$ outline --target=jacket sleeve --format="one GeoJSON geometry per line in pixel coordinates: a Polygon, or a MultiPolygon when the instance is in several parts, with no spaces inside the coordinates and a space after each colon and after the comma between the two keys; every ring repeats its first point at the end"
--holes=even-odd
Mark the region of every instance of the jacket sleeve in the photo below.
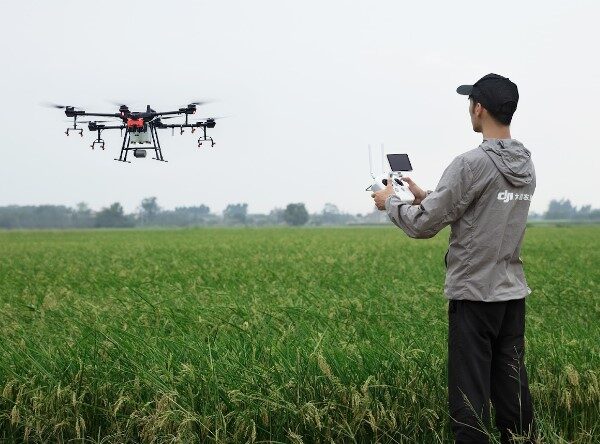
{"type": "Polygon", "coordinates": [[[430,238],[434,236],[444,227],[459,219],[474,199],[476,194],[473,172],[466,160],[462,156],[458,156],[445,170],[435,190],[429,194],[419,205],[412,205],[401,202],[397,196],[393,195],[388,198],[385,203],[387,214],[394,224],[400,228],[409,236],[413,238],[430,238]]]}

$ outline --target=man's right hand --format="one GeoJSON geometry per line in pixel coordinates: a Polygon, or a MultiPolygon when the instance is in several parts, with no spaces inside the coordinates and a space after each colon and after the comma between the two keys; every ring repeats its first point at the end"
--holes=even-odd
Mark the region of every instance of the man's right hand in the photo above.
{"type": "Polygon", "coordinates": [[[403,181],[407,184],[410,191],[414,196],[415,198],[412,205],[419,205],[424,198],[427,197],[427,193],[416,184],[412,180],[410,177],[403,176],[401,179],[403,181]]]}

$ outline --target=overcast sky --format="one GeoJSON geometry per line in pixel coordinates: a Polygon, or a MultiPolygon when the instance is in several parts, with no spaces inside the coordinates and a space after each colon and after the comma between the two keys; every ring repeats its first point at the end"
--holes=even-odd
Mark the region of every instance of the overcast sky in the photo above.
{"type": "Polygon", "coordinates": [[[134,211],[143,197],[156,196],[162,208],[205,203],[218,213],[229,203],[247,202],[250,212],[262,212],[294,202],[305,202],[310,212],[319,211],[327,201],[349,212],[366,212],[374,208],[365,187],[370,184],[367,145],[372,143],[379,166],[379,144],[384,142],[386,151],[409,153],[414,168],[413,179],[424,188],[434,188],[442,172],[455,156],[479,145],[482,136],[471,131],[466,99],[454,92],[459,84],[472,83],[490,71],[510,77],[519,86],[520,100],[511,133],[531,150],[538,177],[532,210],[544,212],[550,199],[568,197],[577,205],[590,204],[600,208],[600,140],[598,136],[600,92],[600,1],[441,1],[437,2],[365,1],[113,1],[93,2],[71,1],[20,1],[4,1],[0,19],[1,61],[0,205],[45,203],[73,205],[84,200],[95,210],[119,200],[127,211],[134,211]],[[132,108],[176,109],[191,100],[212,99],[197,115],[229,115],[212,130],[217,146],[198,149],[193,135],[173,136],[165,129],[160,134],[166,164],[143,158],[128,164],[116,162],[121,144],[118,132],[105,132],[106,150],[90,150],[93,134],[66,137],[63,132],[67,125],[63,111],[38,106],[43,100],[76,105],[93,112],[117,112],[111,101],[125,101],[132,108]]]}

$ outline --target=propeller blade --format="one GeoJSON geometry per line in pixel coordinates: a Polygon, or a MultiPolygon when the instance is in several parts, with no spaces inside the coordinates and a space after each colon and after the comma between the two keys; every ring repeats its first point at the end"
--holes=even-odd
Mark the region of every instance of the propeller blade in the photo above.
{"type": "Polygon", "coordinates": [[[126,107],[124,108],[130,109],[129,105],[128,105],[122,101],[120,101],[108,100],[108,102],[117,107],[121,108],[122,107],[126,107]]]}
{"type": "Polygon", "coordinates": [[[67,107],[71,107],[75,109],[81,110],[82,108],[77,107],[68,105],[62,105],[51,102],[43,102],[39,104],[44,107],[51,108],[62,109],[66,109],[67,107]]]}
{"type": "MultiPolygon", "coordinates": [[[[91,122],[98,123],[122,123],[122,121],[120,120],[78,120],[76,121],[79,125],[79,123],[87,123],[91,122]]],[[[64,122],[69,123],[73,123],[73,119],[72,118],[70,119],[65,119],[64,122]]]]}
{"type": "Polygon", "coordinates": [[[201,101],[194,101],[189,103],[189,105],[193,105],[200,106],[214,102],[211,100],[205,100],[201,101]]]}
{"type": "Polygon", "coordinates": [[[199,119],[198,121],[203,122],[201,121],[213,120],[217,120],[232,117],[228,115],[227,116],[223,116],[209,117],[204,117],[199,119]]]}

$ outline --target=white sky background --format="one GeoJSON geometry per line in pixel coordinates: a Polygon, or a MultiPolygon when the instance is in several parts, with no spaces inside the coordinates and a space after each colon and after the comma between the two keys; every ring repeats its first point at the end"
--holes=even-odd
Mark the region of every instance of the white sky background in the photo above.
{"type": "Polygon", "coordinates": [[[512,126],[512,134],[532,151],[539,181],[531,210],[544,212],[550,199],[568,197],[574,204],[600,206],[599,178],[600,144],[598,136],[600,92],[600,1],[466,1],[440,2],[360,1],[116,1],[88,2],[72,1],[4,1],[0,21],[1,98],[0,119],[0,205],[45,203],[73,205],[82,200],[97,209],[119,200],[128,212],[135,210],[143,197],[156,196],[162,208],[205,203],[218,213],[229,203],[248,202],[250,212],[265,212],[292,202],[305,202],[310,212],[320,211],[327,201],[349,212],[368,212],[374,207],[365,188],[370,182],[366,144],[374,146],[375,162],[379,166],[379,144],[384,141],[387,152],[408,152],[413,163],[413,179],[424,188],[433,188],[452,157],[477,146],[482,136],[471,131],[466,99],[454,92],[459,83],[472,83],[489,71],[508,76],[518,84],[521,99],[512,126]],[[38,106],[43,100],[82,106],[88,111],[117,112],[109,101],[123,101],[139,108],[174,109],[201,98],[217,100],[198,111],[200,116],[227,115],[212,132],[217,144],[214,148],[198,149],[193,135],[171,137],[170,130],[160,132],[166,164],[143,158],[126,165],[115,161],[121,145],[118,131],[104,133],[106,151],[89,149],[93,134],[66,137],[63,132],[67,125],[63,112],[38,106]]]}

